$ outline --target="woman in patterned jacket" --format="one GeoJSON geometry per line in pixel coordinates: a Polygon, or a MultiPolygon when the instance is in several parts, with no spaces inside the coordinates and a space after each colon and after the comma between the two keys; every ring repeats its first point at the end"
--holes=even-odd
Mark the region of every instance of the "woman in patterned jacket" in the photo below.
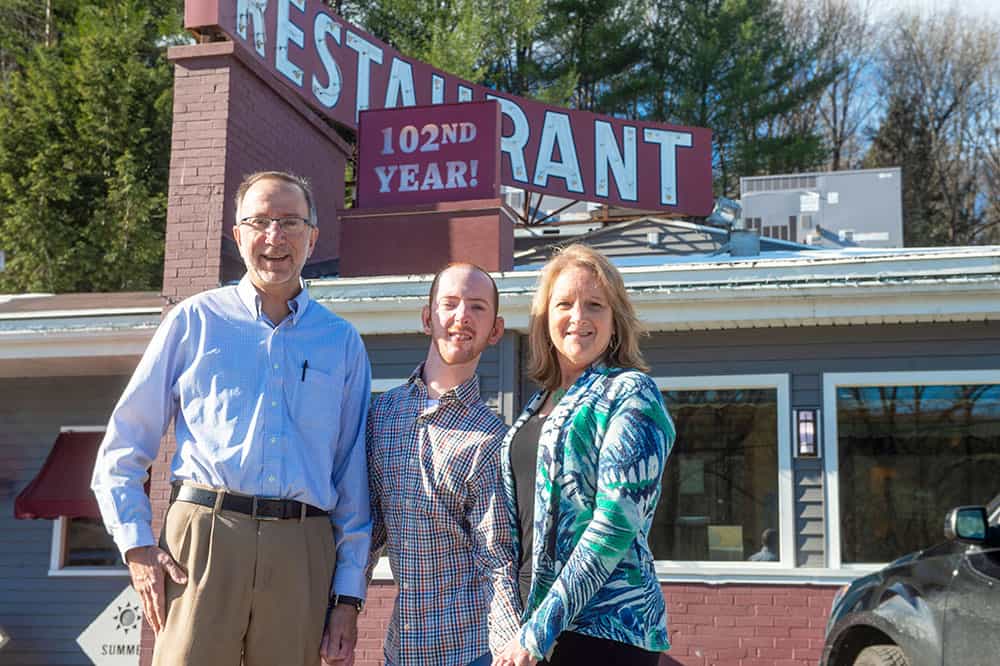
{"type": "Polygon", "coordinates": [[[545,266],[532,306],[530,329],[530,377],[542,386],[507,435],[501,451],[508,516],[519,553],[518,572],[524,611],[519,633],[493,661],[498,666],[533,664],[606,664],[655,665],[668,643],[665,605],[647,539],[659,495],[662,472],[676,432],[638,348],[639,324],[619,273],[604,256],[579,243],[566,248],[545,266]]]}

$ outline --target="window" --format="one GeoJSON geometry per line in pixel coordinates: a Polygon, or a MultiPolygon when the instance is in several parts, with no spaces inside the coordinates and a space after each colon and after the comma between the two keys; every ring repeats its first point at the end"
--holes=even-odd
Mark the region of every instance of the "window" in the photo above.
{"type": "Polygon", "coordinates": [[[100,575],[124,575],[128,574],[116,545],[100,519],[84,518],[71,518],[63,516],[53,520],[53,535],[49,574],[58,576],[77,575],[85,576],[100,575]]]}
{"type": "Polygon", "coordinates": [[[768,375],[667,379],[658,380],[677,431],[677,439],[664,473],[662,493],[649,540],[655,558],[666,567],[723,565],[738,562],[741,568],[748,562],[780,562],[791,568],[793,560],[791,490],[789,477],[780,472],[790,468],[790,418],[788,410],[787,375],[768,375]]]}
{"type": "Polygon", "coordinates": [[[828,449],[834,460],[826,463],[831,492],[829,509],[831,529],[831,566],[887,562],[910,552],[942,541],[942,521],[947,510],[960,505],[983,504],[996,494],[1000,468],[1000,385],[997,371],[945,373],[884,373],[827,376],[824,391],[831,413],[827,413],[828,449]]]}

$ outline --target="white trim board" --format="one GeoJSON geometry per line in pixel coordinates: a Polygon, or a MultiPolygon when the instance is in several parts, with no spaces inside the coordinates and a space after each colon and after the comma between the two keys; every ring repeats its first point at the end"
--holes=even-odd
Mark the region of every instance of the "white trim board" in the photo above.
{"type": "MultiPolygon", "coordinates": [[[[780,554],[778,563],[742,562],[739,569],[743,572],[759,569],[761,575],[776,565],[784,569],[791,570],[795,567],[795,541],[794,490],[792,464],[791,420],[789,378],[788,374],[757,374],[753,375],[724,375],[673,377],[658,376],[653,378],[660,390],[677,390],[692,391],[761,388],[776,389],[778,463],[777,478],[778,484],[780,543],[780,554]]],[[[657,560],[658,573],[678,565],[685,574],[702,575],[709,574],[716,563],[705,562],[676,564],[657,560]]]]}
{"type": "Polygon", "coordinates": [[[838,570],[848,567],[877,568],[886,563],[863,563],[844,565],[842,561],[840,522],[839,464],[839,445],[837,423],[837,388],[841,386],[922,386],[976,384],[1000,384],[1000,369],[987,370],[905,371],[828,373],[823,374],[823,408],[824,484],[826,489],[825,504],[826,537],[825,548],[828,568],[838,570]]]}

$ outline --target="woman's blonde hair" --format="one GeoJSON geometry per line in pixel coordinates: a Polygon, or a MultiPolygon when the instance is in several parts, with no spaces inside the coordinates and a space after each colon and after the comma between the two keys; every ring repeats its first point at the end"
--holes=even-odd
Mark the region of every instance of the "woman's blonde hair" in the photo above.
{"type": "Polygon", "coordinates": [[[533,299],[529,327],[529,377],[547,390],[554,390],[560,385],[561,375],[557,353],[548,334],[548,306],[554,284],[563,270],[570,267],[577,266],[589,269],[595,276],[606,293],[613,316],[613,329],[611,339],[603,358],[604,362],[611,366],[636,369],[645,372],[649,371],[639,348],[638,340],[643,331],[627,293],[620,273],[605,256],[585,245],[578,243],[568,246],[558,251],[543,268],[538,286],[533,299]]]}

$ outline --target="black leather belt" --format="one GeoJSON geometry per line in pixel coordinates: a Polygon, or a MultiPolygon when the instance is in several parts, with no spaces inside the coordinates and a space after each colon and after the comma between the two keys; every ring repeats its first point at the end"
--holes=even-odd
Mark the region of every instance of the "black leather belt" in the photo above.
{"type": "Polygon", "coordinates": [[[222,494],[221,510],[232,511],[248,515],[253,519],[264,520],[303,519],[306,517],[328,516],[328,512],[313,506],[295,500],[237,495],[185,485],[174,484],[171,491],[170,502],[181,501],[215,508],[218,495],[222,494]]]}

